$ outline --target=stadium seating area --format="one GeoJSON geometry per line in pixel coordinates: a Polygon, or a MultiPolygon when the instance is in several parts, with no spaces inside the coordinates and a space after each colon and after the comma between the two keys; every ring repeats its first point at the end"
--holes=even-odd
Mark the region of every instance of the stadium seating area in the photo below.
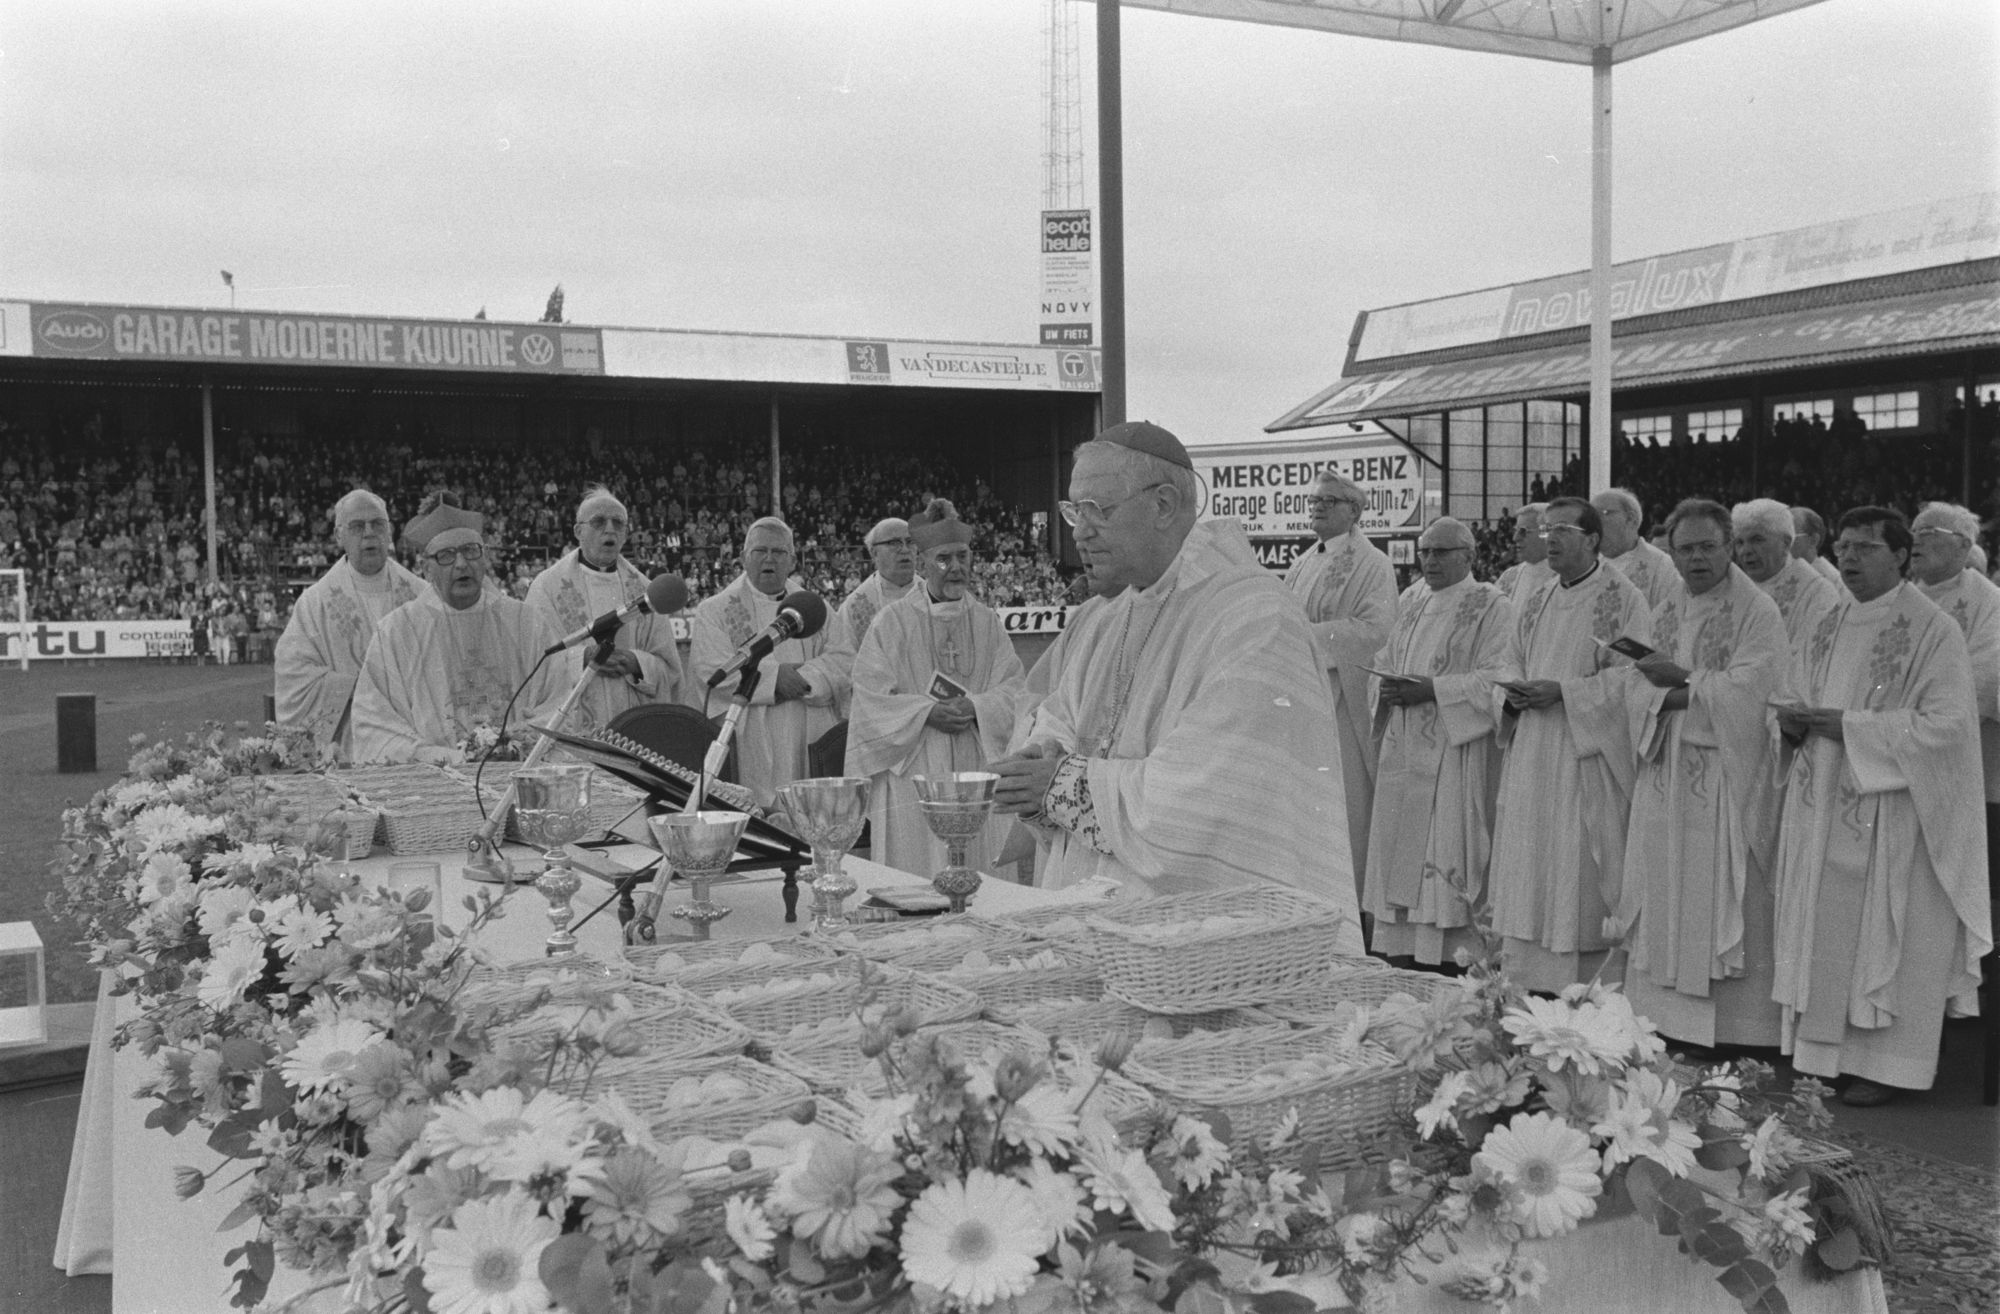
{"type": "MultiPolygon", "coordinates": [[[[679,571],[698,598],[732,578],[743,530],[771,507],[768,459],[709,449],[679,450],[665,466],[657,449],[594,442],[580,449],[513,451],[497,461],[491,448],[429,448],[244,434],[218,444],[219,584],[206,584],[200,450],[109,442],[90,430],[60,434],[28,432],[0,417],[0,565],[27,568],[33,620],[206,617],[215,636],[254,660],[267,653],[295,590],[324,571],[336,553],[327,513],[343,491],[361,484],[384,492],[398,520],[411,513],[424,490],[449,486],[488,517],[489,539],[501,549],[495,574],[518,595],[541,568],[572,545],[573,512],[585,484],[604,481],[627,501],[635,524],[626,555],[649,568],[679,571]]],[[[787,453],[783,505],[800,542],[798,572],[807,585],[836,603],[872,570],[860,539],[883,514],[910,514],[933,495],[953,498],[963,517],[984,527],[978,589],[995,606],[1060,601],[1065,584],[1052,558],[1035,546],[1030,516],[930,454],[809,448],[787,453]]]]}

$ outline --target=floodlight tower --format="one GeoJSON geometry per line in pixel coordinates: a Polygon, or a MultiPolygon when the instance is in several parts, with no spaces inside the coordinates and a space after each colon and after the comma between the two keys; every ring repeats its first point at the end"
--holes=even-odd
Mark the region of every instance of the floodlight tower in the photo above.
{"type": "Polygon", "coordinates": [[[1047,97],[1045,112],[1043,209],[1084,209],[1088,203],[1084,190],[1082,88],[1079,59],[1079,36],[1075,0],[1045,0],[1043,56],[1042,61],[1047,97]]]}

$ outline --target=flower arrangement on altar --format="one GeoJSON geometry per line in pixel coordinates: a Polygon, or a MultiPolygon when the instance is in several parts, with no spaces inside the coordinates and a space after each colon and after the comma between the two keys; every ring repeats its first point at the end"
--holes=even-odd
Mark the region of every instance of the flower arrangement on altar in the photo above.
{"type": "Polygon", "coordinates": [[[1222,1117],[1114,1103],[1133,1042],[1122,1034],[1088,1050],[1030,1032],[938,1028],[865,992],[851,1035],[880,1077],[792,1107],[730,1138],[670,1134],[618,1093],[617,1064],[643,1052],[628,988],[554,965],[496,971],[471,943],[505,901],[482,891],[455,935],[427,899],[368,887],[330,856],[337,845],[244,778],[305,763],[308,750],[280,735],[228,742],[213,727],[179,745],[142,744],[125,779],[65,815],[64,890],[52,900],[139,1009],[117,1038],[152,1059],[149,1124],[173,1133],[199,1126],[221,1165],[178,1170],[184,1197],[233,1171],[242,1190],[230,1223],[257,1227],[235,1252],[235,1305],[259,1305],[280,1262],[352,1308],[494,1314],[852,1313],[881,1306],[1004,1314],[1284,1314],[1384,1304],[1393,1285],[1414,1275],[1500,1311],[1536,1294],[1547,1273],[1526,1243],[1564,1234],[1596,1214],[1637,1209],[1754,1312],[1784,1309],[1776,1275],[1797,1258],[1824,1275],[1880,1256],[1868,1211],[1812,1166],[1801,1133],[1825,1126],[1824,1088],[1806,1078],[1781,1095],[1762,1064],[1683,1069],[1615,988],[1578,986],[1553,999],[1527,997],[1490,959],[1467,962],[1463,980],[1342,1008],[1337,1046],[1386,1045],[1417,1075],[1418,1101],[1399,1139],[1370,1147],[1361,1166],[1325,1170],[1294,1115],[1254,1141],[1238,1141],[1222,1117]]]}

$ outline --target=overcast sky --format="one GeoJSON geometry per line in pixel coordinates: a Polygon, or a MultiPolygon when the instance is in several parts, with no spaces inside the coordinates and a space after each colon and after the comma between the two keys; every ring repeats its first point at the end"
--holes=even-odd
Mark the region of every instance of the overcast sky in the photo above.
{"type": "MultiPolygon", "coordinates": [[[[0,27],[0,297],[226,306],[225,267],[247,309],[535,319],[558,280],[577,323],[1023,342],[1035,335],[1041,190],[1043,0],[567,0],[567,4],[6,0],[0,27]]],[[[1589,71],[1578,67],[1130,10],[1124,13],[1131,409],[1200,442],[1242,439],[1337,377],[1356,311],[1585,267],[1589,257],[1589,71]]],[[[1978,191],[2000,183],[2000,7],[1991,0],[1830,0],[1617,68],[1614,258],[1626,259],[1978,191]]],[[[1087,67],[1094,10],[1080,8],[1087,67]]]]}

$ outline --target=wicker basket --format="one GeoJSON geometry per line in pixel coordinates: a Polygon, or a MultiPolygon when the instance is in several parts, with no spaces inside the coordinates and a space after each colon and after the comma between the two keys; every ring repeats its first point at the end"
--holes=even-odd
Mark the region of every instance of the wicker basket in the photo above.
{"type": "Polygon", "coordinates": [[[330,820],[336,821],[342,826],[345,838],[344,857],[349,861],[358,861],[369,856],[373,848],[375,836],[380,823],[380,813],[376,809],[359,804],[349,803],[328,814],[330,820]]]}
{"type": "Polygon", "coordinates": [[[816,938],[837,953],[916,967],[910,960],[959,962],[973,949],[1006,951],[1029,945],[1030,939],[1018,929],[972,915],[945,915],[921,920],[906,919],[853,926],[823,932],[816,938]]]}
{"type": "MultiPolygon", "coordinates": [[[[565,984],[550,988],[547,997],[531,1004],[528,1010],[511,1017],[497,1028],[496,1034],[503,1038],[550,1043],[581,1021],[577,1008],[584,992],[565,984]]],[[[634,1019],[643,1019],[662,1012],[673,1013],[689,1007],[700,1007],[699,1001],[668,987],[628,981],[604,982],[605,988],[626,1001],[634,1019]]],[[[476,1002],[483,1002],[480,986],[469,986],[465,995],[476,1002]]],[[[609,1021],[610,1013],[607,1009],[597,1016],[609,1021]]],[[[696,1050],[700,1053],[719,1052],[714,1050],[696,1050]]],[[[497,998],[492,1002],[508,1002],[497,998]]]]}
{"type": "Polygon", "coordinates": [[[395,855],[441,853],[459,850],[485,825],[477,796],[468,781],[443,769],[421,764],[359,767],[335,773],[334,778],[381,812],[379,837],[395,855]]]}
{"type": "Polygon", "coordinates": [[[590,1080],[590,1093],[616,1092],[662,1141],[693,1134],[719,1140],[733,1140],[774,1119],[792,1116],[812,1096],[805,1083],[773,1066],[736,1055],[669,1065],[650,1054],[602,1065],[590,1080]],[[675,1090],[690,1091],[683,1083],[694,1083],[692,1101],[675,1090]],[[717,1086],[718,1081],[728,1083],[725,1090],[717,1086]]]}
{"type": "Polygon", "coordinates": [[[795,964],[831,961],[836,956],[816,939],[795,934],[765,939],[686,941],[673,941],[644,946],[625,947],[624,958],[637,977],[681,985],[729,969],[762,967],[766,970],[783,970],[795,964]]]}
{"type": "Polygon", "coordinates": [[[1104,982],[1093,967],[1072,964],[1064,967],[1000,970],[972,973],[934,973],[943,979],[973,992],[980,1000],[986,1016],[1001,1023],[1019,1023],[1021,1011],[1055,1005],[1096,1003],[1104,998],[1104,982]]]}
{"type": "Polygon", "coordinates": [[[1084,918],[1085,934],[1078,946],[1103,974],[1108,992],[1149,1011],[1181,1014],[1260,1004],[1300,992],[1344,961],[1334,956],[1334,936],[1346,916],[1336,907],[1273,886],[1131,902],[1084,918]]]}
{"type": "Polygon", "coordinates": [[[1359,1007],[1376,1007],[1395,994],[1405,994],[1421,1003],[1464,990],[1462,979],[1389,967],[1376,961],[1344,959],[1341,967],[1298,993],[1263,1004],[1260,1010],[1275,1019],[1301,1025],[1346,1025],[1359,1007]]]}
{"type": "Polygon", "coordinates": [[[1229,1120],[1232,1148],[1239,1152],[1264,1140],[1294,1108],[1299,1120],[1298,1146],[1317,1145],[1322,1169],[1344,1169],[1378,1161],[1398,1136],[1415,1096],[1416,1075],[1383,1047],[1366,1043],[1344,1056],[1344,1066],[1286,1076],[1259,1076],[1277,1065],[1335,1055],[1335,1031],[1331,1028],[1290,1029],[1279,1025],[1195,1034],[1174,1040],[1146,1042],[1137,1047],[1124,1068],[1126,1075],[1189,1114],[1220,1113],[1229,1120]]]}
{"type": "Polygon", "coordinates": [[[1081,940],[1086,933],[1085,918],[1107,911],[1107,905],[1100,903],[1083,903],[1067,902],[1046,905],[995,916],[993,920],[1025,931],[1035,937],[1059,942],[1081,940]]]}
{"type": "Polygon", "coordinates": [[[539,990],[555,995],[603,986],[622,988],[631,978],[631,972],[621,964],[592,959],[588,961],[609,970],[609,977],[582,974],[562,959],[540,958],[500,964],[484,964],[470,967],[459,996],[465,1004],[501,1004],[527,999],[539,990]]]}
{"type": "Polygon", "coordinates": [[[1027,1005],[1011,1011],[1006,1021],[1041,1031],[1086,1054],[1107,1037],[1115,1034],[1127,1036],[1135,1044],[1146,1040],[1171,1039],[1201,1032],[1231,1030],[1243,1027],[1271,1025],[1274,1020],[1260,1010],[1248,1009],[1219,1010],[1201,1014],[1155,1014],[1109,996],[1092,1003],[1056,1002],[1027,1005]]]}
{"type": "Polygon", "coordinates": [[[776,1044],[816,1028],[834,1029],[859,1013],[865,1001],[884,1011],[912,1006],[922,1014],[925,1026],[969,1020],[979,1013],[979,998],[963,988],[893,966],[847,957],[822,964],[801,964],[791,970],[775,972],[769,968],[723,970],[688,983],[688,988],[704,995],[763,1040],[776,1044]]]}

